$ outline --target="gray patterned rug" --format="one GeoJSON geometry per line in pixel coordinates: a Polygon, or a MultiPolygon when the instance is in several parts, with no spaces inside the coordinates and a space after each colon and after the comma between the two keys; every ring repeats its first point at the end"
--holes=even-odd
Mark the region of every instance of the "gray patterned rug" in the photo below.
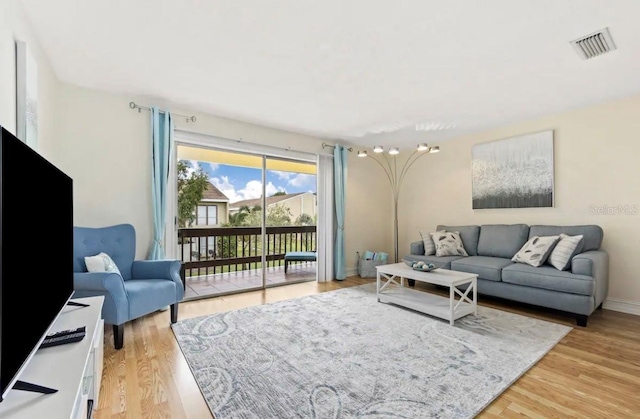
{"type": "Polygon", "coordinates": [[[471,418],[477,414],[559,342],[573,328],[479,306],[478,316],[467,316],[450,327],[448,322],[398,307],[377,302],[374,283],[306,297],[180,321],[173,325],[173,331],[201,390],[216,419],[312,418],[317,419],[374,418],[471,418]]]}

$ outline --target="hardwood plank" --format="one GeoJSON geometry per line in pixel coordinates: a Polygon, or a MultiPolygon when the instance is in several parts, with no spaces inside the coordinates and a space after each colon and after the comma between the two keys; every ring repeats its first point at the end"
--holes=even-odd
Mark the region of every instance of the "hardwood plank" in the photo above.
{"type": "MultiPolygon", "coordinates": [[[[525,315],[575,327],[565,338],[533,367],[478,415],[479,418],[563,418],[640,417],[640,317],[606,310],[599,310],[591,316],[587,328],[577,327],[572,316],[535,307],[480,297],[480,305],[525,315]]],[[[126,324],[124,349],[117,351],[113,348],[113,334],[110,326],[105,327],[104,366],[99,407],[94,418],[213,418],[170,328],[168,312],[157,312],[126,324]]],[[[181,303],[179,318],[183,319],[299,297],[372,282],[355,276],[342,281],[333,281],[326,283],[306,282],[244,293],[190,301],[181,303]]],[[[425,287],[430,292],[441,292],[434,288],[425,287]]]]}

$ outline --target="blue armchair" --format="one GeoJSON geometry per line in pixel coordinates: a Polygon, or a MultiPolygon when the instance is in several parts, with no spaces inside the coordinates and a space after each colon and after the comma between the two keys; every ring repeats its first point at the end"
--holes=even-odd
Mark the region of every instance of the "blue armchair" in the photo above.
{"type": "Polygon", "coordinates": [[[124,342],[124,323],[166,307],[170,306],[171,323],[176,323],[178,314],[178,303],[183,299],[184,290],[180,274],[181,264],[179,260],[135,260],[136,243],[135,228],[129,224],[121,224],[112,226],[95,228],[83,227],[74,227],[74,298],[101,295],[105,297],[102,314],[105,323],[113,325],[115,349],[121,349],[124,342]],[[87,272],[84,257],[96,255],[101,252],[108,254],[113,260],[120,271],[121,275],[113,272],[87,272]]]}

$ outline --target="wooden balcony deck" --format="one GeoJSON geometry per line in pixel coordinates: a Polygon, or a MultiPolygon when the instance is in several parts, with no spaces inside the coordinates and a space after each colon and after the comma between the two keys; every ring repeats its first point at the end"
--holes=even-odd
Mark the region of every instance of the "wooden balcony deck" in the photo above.
{"type": "MultiPolygon", "coordinates": [[[[241,292],[248,289],[262,287],[261,269],[248,269],[248,270],[225,273],[186,277],[186,284],[184,300],[191,300],[217,296],[218,295],[241,292]]],[[[292,263],[288,268],[287,274],[285,274],[283,266],[270,267],[266,269],[266,283],[268,287],[300,282],[316,280],[316,262],[302,262],[300,263],[292,263]]]]}

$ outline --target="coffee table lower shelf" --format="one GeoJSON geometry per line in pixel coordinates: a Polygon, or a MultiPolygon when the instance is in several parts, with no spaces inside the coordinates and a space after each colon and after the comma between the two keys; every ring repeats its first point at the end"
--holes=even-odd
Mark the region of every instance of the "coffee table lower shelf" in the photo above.
{"type": "Polygon", "coordinates": [[[475,313],[476,308],[474,305],[464,302],[455,301],[452,303],[458,305],[455,311],[450,298],[432,294],[404,287],[396,287],[385,291],[378,294],[378,302],[390,303],[417,311],[426,314],[441,318],[452,322],[464,316],[475,313]]]}

